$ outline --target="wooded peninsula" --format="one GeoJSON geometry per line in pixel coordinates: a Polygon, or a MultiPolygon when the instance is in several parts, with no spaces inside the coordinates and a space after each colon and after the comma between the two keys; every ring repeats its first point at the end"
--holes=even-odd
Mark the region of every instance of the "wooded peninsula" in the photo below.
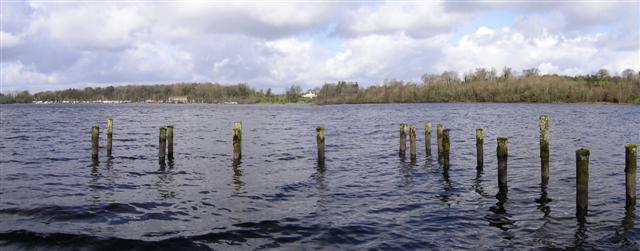
{"type": "Polygon", "coordinates": [[[328,104],[385,103],[461,102],[509,102],[556,103],[602,102],[640,104],[640,72],[629,69],[614,75],[603,69],[593,74],[576,76],[541,75],[536,68],[523,70],[521,74],[515,75],[510,68],[505,68],[498,74],[495,69],[478,68],[460,78],[456,72],[446,71],[440,74],[426,74],[421,77],[421,83],[408,82],[395,80],[386,80],[379,84],[363,88],[356,82],[339,81],[335,83],[326,83],[320,87],[303,92],[299,85],[291,85],[284,94],[275,94],[269,89],[255,89],[244,83],[225,85],[214,83],[180,83],[164,85],[138,85],[114,86],[39,92],[34,94],[25,91],[6,94],[0,94],[0,104],[15,103],[68,103],[115,102],[120,103],[137,102],[160,103],[241,103],[245,104],[266,103],[305,103],[328,104]]]}

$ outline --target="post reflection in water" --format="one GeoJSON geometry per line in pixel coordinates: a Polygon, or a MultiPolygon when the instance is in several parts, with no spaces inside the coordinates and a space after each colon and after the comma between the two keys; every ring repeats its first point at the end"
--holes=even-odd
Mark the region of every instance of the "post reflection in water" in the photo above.
{"type": "Polygon", "coordinates": [[[173,189],[172,183],[173,183],[175,179],[173,175],[174,174],[169,171],[173,170],[174,162],[169,160],[167,163],[161,162],[159,164],[158,177],[158,181],[156,182],[156,186],[159,194],[162,199],[171,199],[176,198],[176,193],[173,189]]]}
{"type": "Polygon", "coordinates": [[[584,244],[588,237],[586,228],[585,224],[587,223],[583,220],[579,220],[574,237],[574,245],[573,249],[577,250],[581,250],[585,249],[584,244]]]}
{"type": "Polygon", "coordinates": [[[636,218],[635,212],[635,208],[625,207],[625,215],[622,222],[623,229],[626,231],[633,230],[635,225],[634,226],[635,220],[635,216],[636,218]]]}
{"type": "Polygon", "coordinates": [[[232,168],[233,172],[232,181],[236,190],[236,192],[238,192],[243,188],[245,183],[241,180],[242,174],[243,176],[243,171],[241,165],[241,160],[233,160],[232,163],[232,168]]]}
{"type": "Polygon", "coordinates": [[[550,214],[550,208],[547,204],[552,201],[548,196],[547,189],[546,185],[542,185],[544,186],[541,186],[541,190],[540,197],[535,200],[535,202],[539,204],[537,204],[537,208],[542,212],[543,212],[545,218],[547,218],[550,214]]]}
{"type": "Polygon", "coordinates": [[[483,169],[476,169],[476,176],[474,180],[474,188],[475,192],[483,197],[487,196],[487,195],[484,190],[483,186],[482,188],[481,182],[483,174],[483,169]]]}

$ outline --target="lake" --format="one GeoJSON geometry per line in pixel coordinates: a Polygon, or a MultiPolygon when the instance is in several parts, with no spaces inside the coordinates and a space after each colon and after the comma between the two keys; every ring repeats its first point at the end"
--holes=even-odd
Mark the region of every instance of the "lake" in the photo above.
{"type": "Polygon", "coordinates": [[[402,104],[305,106],[299,105],[156,105],[138,104],[108,105],[0,105],[0,249],[194,249],[380,249],[403,250],[428,249],[622,249],[637,250],[640,246],[640,227],[634,213],[625,211],[624,144],[640,142],[640,106],[587,104],[402,104]],[[590,149],[589,209],[586,223],[579,223],[575,216],[575,151],[582,147],[590,149]],[[551,138],[550,178],[546,194],[541,190],[538,119],[541,113],[549,113],[551,138]],[[404,122],[417,125],[418,150],[416,163],[398,157],[399,124],[404,122]],[[506,198],[498,197],[496,142],[498,136],[508,137],[508,192],[506,198]],[[163,166],[158,163],[158,128],[174,124],[175,161],[163,166]],[[435,127],[439,122],[450,128],[451,150],[448,171],[438,164],[435,142],[435,127]],[[232,129],[234,120],[243,122],[242,164],[232,164],[232,129]],[[315,125],[325,126],[326,162],[322,169],[316,163],[315,125]],[[485,128],[484,169],[476,170],[475,128],[485,128]],[[99,164],[92,164],[90,130],[95,123],[101,126],[99,164]],[[432,157],[425,157],[423,122],[427,120],[433,122],[432,157]],[[106,120],[110,117],[114,119],[113,158],[106,158],[106,120]]]}

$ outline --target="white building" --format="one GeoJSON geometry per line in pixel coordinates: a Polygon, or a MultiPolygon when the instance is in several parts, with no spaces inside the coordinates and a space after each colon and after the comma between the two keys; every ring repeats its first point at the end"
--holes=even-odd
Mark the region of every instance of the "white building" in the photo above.
{"type": "Polygon", "coordinates": [[[302,97],[309,98],[315,98],[316,96],[316,94],[314,93],[308,92],[310,93],[307,93],[303,95],[302,96],[302,97]]]}

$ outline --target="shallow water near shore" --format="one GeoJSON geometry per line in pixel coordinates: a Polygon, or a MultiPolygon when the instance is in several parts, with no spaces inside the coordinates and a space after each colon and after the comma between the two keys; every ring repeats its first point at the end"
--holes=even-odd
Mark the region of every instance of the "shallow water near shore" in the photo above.
{"type": "Polygon", "coordinates": [[[624,144],[640,142],[640,106],[587,104],[404,104],[297,106],[275,105],[149,105],[145,104],[97,105],[0,105],[0,249],[203,249],[383,249],[404,250],[427,249],[527,249],[568,248],[637,250],[640,246],[640,225],[635,213],[625,211],[624,144]],[[575,150],[581,147],[591,149],[589,177],[589,209],[586,223],[580,224],[575,217],[575,150]],[[540,185],[538,115],[549,113],[551,138],[550,179],[545,194],[540,185]],[[417,125],[418,157],[415,163],[398,156],[399,124],[404,122],[417,125]],[[508,193],[498,197],[496,142],[497,136],[508,136],[508,193]],[[157,164],[158,127],[174,124],[175,160],[164,165],[157,164]],[[447,171],[437,163],[434,128],[438,122],[451,130],[451,166],[447,171]],[[231,159],[233,121],[243,121],[242,163],[234,165],[231,159]],[[326,162],[323,168],[316,164],[315,125],[325,126],[326,162]],[[484,169],[476,170],[475,128],[485,128],[484,169]],[[90,129],[95,123],[101,126],[99,164],[91,163],[90,129]],[[106,158],[106,120],[114,118],[113,158],[106,158]],[[425,157],[423,122],[432,121],[432,157],[425,157]]]}

